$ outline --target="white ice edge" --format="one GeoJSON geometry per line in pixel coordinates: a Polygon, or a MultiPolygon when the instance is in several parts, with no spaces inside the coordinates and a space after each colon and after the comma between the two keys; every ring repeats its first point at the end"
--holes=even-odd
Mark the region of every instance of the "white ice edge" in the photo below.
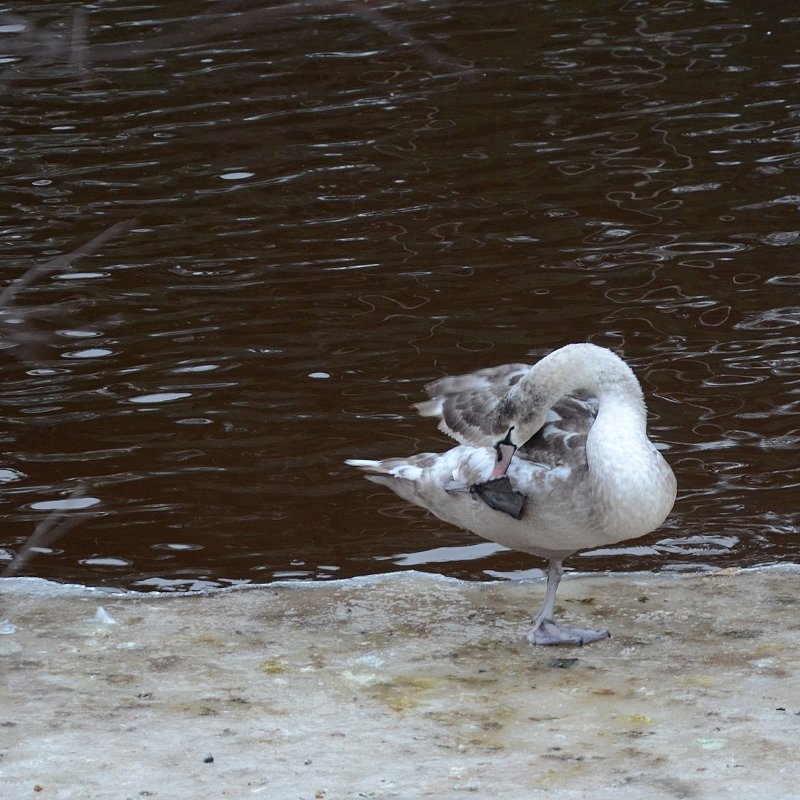
{"type": "MultiPolygon", "coordinates": [[[[144,591],[128,590],[116,587],[92,587],[79,584],[63,583],[36,577],[14,577],[0,578],[0,595],[37,596],[74,596],[90,598],[112,597],[116,599],[143,598],[195,597],[265,589],[296,590],[308,590],[328,588],[356,587],[393,581],[422,581],[458,584],[466,586],[544,582],[544,578],[467,580],[456,578],[438,573],[413,570],[406,570],[339,579],[315,580],[286,580],[179,591],[144,591]]],[[[800,573],[800,564],[790,563],[781,563],[738,568],[721,568],[714,570],[652,572],[648,571],[618,572],[607,571],[595,572],[567,572],[563,580],[597,578],[616,578],[631,581],[674,581],[750,573],[782,571],[800,573]]]]}

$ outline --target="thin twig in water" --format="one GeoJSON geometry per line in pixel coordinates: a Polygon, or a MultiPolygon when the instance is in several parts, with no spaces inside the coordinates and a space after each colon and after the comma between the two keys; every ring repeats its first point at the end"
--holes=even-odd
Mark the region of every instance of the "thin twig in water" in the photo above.
{"type": "MultiPolygon", "coordinates": [[[[49,273],[69,268],[73,262],[79,258],[95,253],[112,238],[128,231],[136,224],[136,219],[131,219],[116,224],[107,229],[87,243],[68,253],[60,255],[31,267],[22,275],[10,283],[0,294],[0,322],[5,330],[4,337],[13,347],[12,354],[23,362],[36,362],[45,357],[45,346],[51,338],[36,326],[28,317],[33,316],[44,316],[45,309],[12,309],[11,307],[19,293],[49,273]]],[[[56,309],[50,308],[45,312],[50,315],[55,311],[67,311],[67,306],[63,304],[56,309]]]]}
{"type": "MultiPolygon", "coordinates": [[[[36,553],[36,549],[48,547],[83,523],[95,516],[97,512],[57,511],[53,510],[36,528],[33,533],[26,541],[15,556],[2,573],[0,577],[9,577],[17,574],[36,553]]],[[[70,494],[68,499],[77,499],[84,495],[84,489],[77,489],[70,494]]]]}
{"type": "Polygon", "coordinates": [[[88,41],[87,37],[88,19],[87,11],[83,8],[79,8],[74,11],[70,43],[70,65],[82,76],[87,75],[87,59],[88,41]]]}
{"type": "Polygon", "coordinates": [[[410,46],[435,68],[446,72],[467,73],[476,72],[475,68],[464,64],[438,50],[429,44],[416,37],[406,24],[393,20],[377,9],[357,0],[348,0],[346,5],[352,13],[379,30],[402,43],[410,46]]]}
{"type": "MultiPolygon", "coordinates": [[[[256,31],[274,33],[276,25],[287,24],[299,17],[325,14],[352,15],[394,39],[410,47],[438,71],[466,76],[477,74],[476,69],[457,60],[417,37],[407,25],[392,19],[381,11],[361,0],[297,0],[285,4],[248,8],[234,0],[224,0],[191,18],[190,22],[147,39],[121,43],[88,45],[87,14],[82,8],[75,12],[69,36],[49,30],[38,29],[24,18],[14,17],[16,24],[24,26],[18,42],[3,42],[6,49],[16,55],[29,55],[29,60],[14,64],[8,71],[12,76],[29,66],[65,61],[82,76],[86,76],[90,63],[105,64],[126,61],[148,55],[256,31]]],[[[0,19],[9,19],[9,15],[0,15],[0,19]]]]}
{"type": "Polygon", "coordinates": [[[16,295],[23,289],[29,286],[48,273],[68,268],[72,262],[82,257],[93,254],[109,241],[119,235],[130,230],[136,223],[136,219],[130,219],[116,224],[107,229],[85,244],[68,253],[60,255],[32,267],[21,276],[10,283],[0,294],[0,309],[4,309],[11,305],[16,295]]]}

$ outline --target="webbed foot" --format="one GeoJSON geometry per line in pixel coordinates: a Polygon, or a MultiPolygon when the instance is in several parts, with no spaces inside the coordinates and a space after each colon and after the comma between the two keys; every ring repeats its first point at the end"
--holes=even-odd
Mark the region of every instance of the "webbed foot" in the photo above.
{"type": "Polygon", "coordinates": [[[567,644],[582,645],[602,639],[609,638],[611,634],[608,630],[596,630],[562,627],[550,619],[538,621],[528,633],[526,637],[529,643],[533,645],[562,645],[567,644]]]}
{"type": "Polygon", "coordinates": [[[504,476],[499,478],[489,480],[482,483],[474,484],[469,488],[472,492],[492,509],[508,514],[516,519],[520,519],[524,511],[526,495],[514,489],[508,477],[504,476]]]}

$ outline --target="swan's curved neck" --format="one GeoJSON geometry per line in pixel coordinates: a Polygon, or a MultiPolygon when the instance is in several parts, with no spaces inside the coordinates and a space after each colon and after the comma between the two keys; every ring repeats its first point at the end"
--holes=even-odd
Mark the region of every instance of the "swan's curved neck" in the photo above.
{"type": "Polygon", "coordinates": [[[588,343],[565,345],[537,362],[509,393],[509,415],[515,427],[511,434],[512,442],[518,446],[524,443],[542,427],[548,410],[564,395],[581,390],[587,391],[598,398],[602,414],[604,403],[614,400],[613,405],[627,409],[627,424],[645,436],[646,410],[640,385],[631,368],[619,357],[610,350],[588,343]]]}

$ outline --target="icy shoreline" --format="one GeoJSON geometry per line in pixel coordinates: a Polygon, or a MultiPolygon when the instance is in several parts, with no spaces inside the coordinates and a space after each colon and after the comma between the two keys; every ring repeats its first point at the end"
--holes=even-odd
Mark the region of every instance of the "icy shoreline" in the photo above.
{"type": "Polygon", "coordinates": [[[795,755],[800,744],[800,672],[799,571],[797,566],[697,574],[568,575],[559,606],[566,621],[610,626],[613,638],[581,648],[531,648],[523,637],[544,588],[540,581],[475,583],[419,573],[399,573],[340,581],[277,583],[189,593],[117,592],[16,577],[0,581],[0,620],[8,619],[14,630],[0,637],[0,782],[9,796],[92,800],[147,797],[193,800],[209,797],[330,798],[630,798],[717,797],[797,798],[795,755]]]}

